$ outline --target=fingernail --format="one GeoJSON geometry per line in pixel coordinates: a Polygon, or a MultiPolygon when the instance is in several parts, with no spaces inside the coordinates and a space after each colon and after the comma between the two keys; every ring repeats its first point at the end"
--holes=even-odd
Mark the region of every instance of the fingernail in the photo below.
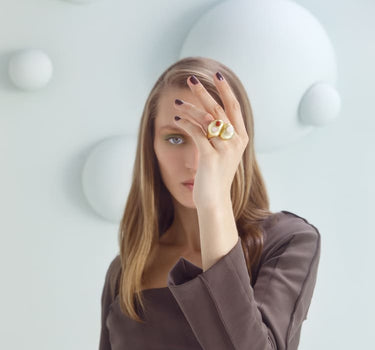
{"type": "Polygon", "coordinates": [[[181,119],[179,116],[175,116],[174,119],[177,121],[181,119]]]}
{"type": "Polygon", "coordinates": [[[219,80],[224,80],[224,79],[220,72],[217,72],[216,75],[219,80]]]}
{"type": "Polygon", "coordinates": [[[179,99],[175,99],[175,104],[179,105],[183,104],[183,101],[179,99]]]}
{"type": "Polygon", "coordinates": [[[198,84],[199,81],[197,79],[193,74],[190,78],[190,80],[194,85],[198,84]]]}

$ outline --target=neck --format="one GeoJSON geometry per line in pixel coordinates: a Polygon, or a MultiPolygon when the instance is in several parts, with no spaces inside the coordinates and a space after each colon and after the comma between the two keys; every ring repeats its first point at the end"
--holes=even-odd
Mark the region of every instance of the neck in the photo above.
{"type": "Polygon", "coordinates": [[[183,206],[175,200],[174,202],[174,220],[173,222],[167,231],[163,236],[163,241],[168,244],[174,245],[185,252],[201,252],[201,246],[199,228],[198,217],[196,208],[188,208],[183,206]]]}

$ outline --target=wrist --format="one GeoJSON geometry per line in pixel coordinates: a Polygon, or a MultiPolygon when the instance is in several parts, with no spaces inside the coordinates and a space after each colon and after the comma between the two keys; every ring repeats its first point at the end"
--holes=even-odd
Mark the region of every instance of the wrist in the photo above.
{"type": "Polygon", "coordinates": [[[197,203],[196,204],[197,211],[200,212],[204,211],[205,212],[226,210],[229,208],[232,209],[232,203],[231,199],[230,194],[228,195],[224,195],[207,198],[207,197],[197,203]]]}

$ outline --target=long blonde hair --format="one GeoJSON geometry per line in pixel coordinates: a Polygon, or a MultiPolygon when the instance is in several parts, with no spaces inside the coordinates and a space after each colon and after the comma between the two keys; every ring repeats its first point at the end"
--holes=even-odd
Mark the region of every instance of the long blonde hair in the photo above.
{"type": "Polygon", "coordinates": [[[261,227],[262,222],[270,215],[268,197],[263,179],[255,157],[254,146],[254,124],[251,106],[245,89],[236,75],[228,67],[213,59],[202,57],[188,57],[179,60],[164,71],[153,86],[145,104],[139,128],[137,149],[132,176],[132,181],[124,212],[119,229],[119,258],[121,263],[116,273],[110,276],[111,284],[117,286],[121,311],[126,315],[136,321],[144,323],[137,312],[137,305],[144,306],[141,288],[143,275],[148,257],[159,238],[171,224],[174,217],[174,213],[171,195],[163,183],[153,146],[154,142],[154,128],[159,99],[165,88],[171,87],[182,88],[188,88],[186,81],[189,76],[194,74],[218,103],[224,108],[222,101],[213,81],[213,76],[218,70],[222,73],[232,89],[240,105],[246,129],[249,137],[249,141],[235,175],[231,189],[231,197],[233,205],[233,210],[250,278],[252,277],[252,266],[258,263],[263,247],[263,233],[261,227]]]}

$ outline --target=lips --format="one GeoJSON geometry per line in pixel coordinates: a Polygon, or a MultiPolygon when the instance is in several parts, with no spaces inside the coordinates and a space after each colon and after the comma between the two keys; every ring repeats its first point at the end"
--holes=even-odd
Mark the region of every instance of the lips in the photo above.
{"type": "Polygon", "coordinates": [[[188,183],[183,183],[184,186],[190,190],[193,190],[194,186],[194,185],[195,184],[191,183],[186,182],[188,183]]]}
{"type": "Polygon", "coordinates": [[[194,185],[194,180],[188,180],[190,181],[183,182],[183,184],[188,185],[194,185]]]}

